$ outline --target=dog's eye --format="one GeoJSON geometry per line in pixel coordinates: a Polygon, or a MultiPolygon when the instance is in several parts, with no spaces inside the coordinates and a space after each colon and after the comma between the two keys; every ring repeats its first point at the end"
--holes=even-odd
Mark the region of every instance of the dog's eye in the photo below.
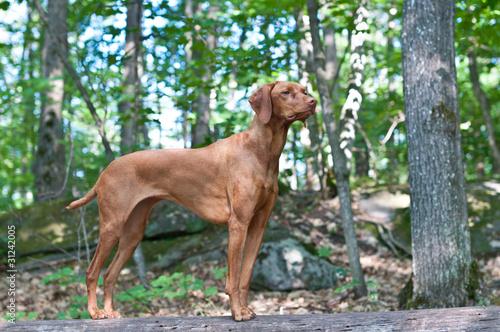
{"type": "Polygon", "coordinates": [[[286,95],[289,95],[291,93],[288,91],[283,91],[282,93],[286,95]]]}

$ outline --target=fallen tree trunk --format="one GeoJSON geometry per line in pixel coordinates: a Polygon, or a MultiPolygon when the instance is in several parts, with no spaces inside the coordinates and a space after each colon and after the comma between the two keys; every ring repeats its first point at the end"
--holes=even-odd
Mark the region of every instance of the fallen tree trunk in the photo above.
{"type": "Polygon", "coordinates": [[[500,331],[500,305],[489,307],[471,307],[384,312],[335,314],[260,316],[253,320],[245,322],[236,322],[230,317],[158,317],[102,320],[97,321],[89,320],[49,320],[27,321],[12,323],[0,322],[0,330],[15,331],[94,331],[99,330],[124,332],[173,330],[184,331],[288,331],[407,331],[500,331]]]}

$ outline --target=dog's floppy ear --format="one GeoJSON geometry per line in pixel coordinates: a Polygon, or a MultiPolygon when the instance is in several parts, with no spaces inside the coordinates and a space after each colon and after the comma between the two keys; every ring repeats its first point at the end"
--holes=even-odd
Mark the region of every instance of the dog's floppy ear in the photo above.
{"type": "Polygon", "coordinates": [[[271,118],[272,113],[272,109],[271,92],[276,82],[274,83],[266,84],[262,87],[258,89],[255,93],[250,96],[249,101],[253,110],[254,110],[263,124],[268,124],[271,118]]]}

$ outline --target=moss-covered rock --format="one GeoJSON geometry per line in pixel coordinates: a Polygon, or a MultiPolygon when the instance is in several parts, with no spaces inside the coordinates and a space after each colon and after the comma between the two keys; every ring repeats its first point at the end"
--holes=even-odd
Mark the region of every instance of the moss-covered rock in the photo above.
{"type": "MultiPolygon", "coordinates": [[[[85,246],[82,219],[84,223],[88,242],[90,247],[96,247],[99,234],[99,219],[97,203],[95,201],[80,209],[70,211],[64,208],[72,201],[68,200],[58,200],[58,201],[34,203],[21,209],[5,212],[0,215],[0,232],[6,232],[8,225],[16,225],[16,252],[18,258],[47,253],[59,253],[63,251],[74,251],[85,246]]],[[[166,201],[158,204],[151,213],[145,233],[145,239],[151,239],[199,232],[210,225],[185,208],[166,201]]]]}
{"type": "Polygon", "coordinates": [[[0,227],[1,231],[7,230],[7,225],[16,225],[16,253],[18,258],[41,253],[46,253],[61,252],[61,248],[67,251],[77,250],[79,240],[78,235],[80,235],[80,245],[84,246],[83,234],[81,226],[82,212],[84,220],[88,241],[91,246],[96,245],[98,234],[98,217],[97,204],[93,203],[89,205],[83,210],[68,211],[64,208],[71,202],[67,200],[58,200],[58,201],[35,203],[24,208],[3,213],[0,217],[0,227]]]}

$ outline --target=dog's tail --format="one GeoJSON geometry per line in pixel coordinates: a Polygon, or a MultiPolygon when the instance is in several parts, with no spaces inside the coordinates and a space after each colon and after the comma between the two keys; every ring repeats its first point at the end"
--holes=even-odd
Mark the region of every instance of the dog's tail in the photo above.
{"type": "Polygon", "coordinates": [[[76,209],[85,205],[89,204],[97,195],[97,185],[94,185],[94,186],[84,197],[72,202],[71,204],[66,207],[66,209],[71,210],[76,209]]]}

